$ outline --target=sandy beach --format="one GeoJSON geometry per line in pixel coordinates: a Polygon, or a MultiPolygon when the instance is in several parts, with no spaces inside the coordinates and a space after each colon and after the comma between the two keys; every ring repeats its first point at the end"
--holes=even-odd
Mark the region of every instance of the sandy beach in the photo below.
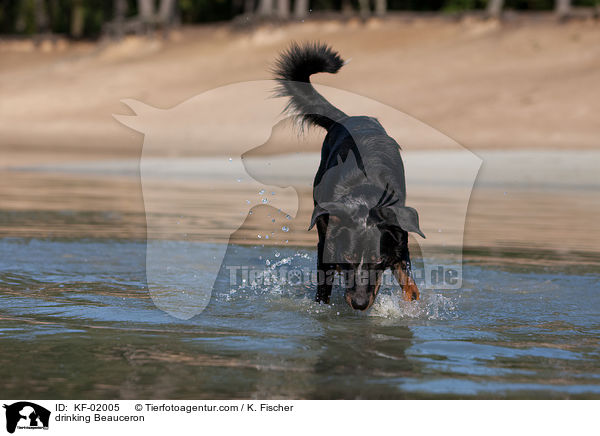
{"type": "MultiPolygon", "coordinates": [[[[150,237],[162,239],[180,239],[228,243],[310,246],[316,244],[316,231],[306,231],[312,210],[311,182],[319,157],[316,153],[255,157],[249,165],[280,168],[272,176],[272,181],[294,187],[275,208],[272,204],[260,204],[261,197],[273,201],[275,192],[258,195],[260,187],[237,183],[228,158],[164,159],[152,158],[142,161],[150,175],[144,179],[144,189],[140,186],[139,159],[38,165],[3,171],[3,205],[5,210],[0,232],[3,236],[146,238],[146,223],[151,222],[160,228],[150,237]],[[246,213],[250,208],[253,213],[245,218],[240,229],[239,213],[246,213]]],[[[529,258],[574,263],[598,263],[600,203],[595,194],[600,187],[594,169],[600,158],[600,151],[589,151],[573,154],[568,151],[489,151],[479,152],[483,163],[472,186],[461,174],[468,170],[458,153],[438,151],[406,152],[403,157],[409,171],[407,177],[408,203],[419,210],[426,240],[414,239],[412,245],[435,252],[460,249],[464,242],[465,251],[481,249],[502,257],[514,250],[529,258]]]]}
{"type": "MultiPolygon", "coordinates": [[[[558,24],[551,16],[503,24],[471,18],[460,20],[395,16],[385,20],[371,20],[367,22],[318,20],[283,26],[265,26],[250,30],[237,30],[226,24],[186,28],[174,33],[169,40],[130,37],[119,43],[104,44],[59,42],[54,46],[48,43],[36,50],[31,41],[0,41],[0,138],[4,166],[13,162],[56,161],[138,156],[141,144],[139,136],[114,122],[110,114],[129,113],[119,100],[133,98],[159,108],[170,108],[200,93],[235,82],[270,79],[269,70],[278,52],[294,40],[321,40],[330,43],[350,62],[337,76],[319,75],[314,81],[371,98],[413,116],[449,136],[469,149],[598,148],[599,126],[596,119],[600,108],[600,25],[593,21],[558,24]]],[[[218,154],[219,150],[205,149],[203,153],[218,154]]]]}

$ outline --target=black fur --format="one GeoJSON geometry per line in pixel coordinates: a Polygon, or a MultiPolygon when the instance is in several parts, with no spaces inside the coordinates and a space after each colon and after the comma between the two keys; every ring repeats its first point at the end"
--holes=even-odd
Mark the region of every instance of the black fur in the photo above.
{"type": "Polygon", "coordinates": [[[321,276],[316,295],[316,301],[329,302],[334,270],[346,274],[346,299],[352,308],[363,310],[371,306],[377,293],[382,273],[388,268],[392,269],[403,288],[406,299],[418,299],[418,290],[410,277],[410,259],[408,249],[408,232],[415,232],[424,237],[419,227],[417,211],[405,205],[406,194],[404,169],[398,146],[375,118],[363,116],[348,116],[336,108],[314,89],[309,80],[311,74],[322,72],[337,73],[343,64],[341,57],[328,46],[318,43],[300,45],[295,43],[278,59],[274,73],[279,84],[275,95],[291,98],[286,109],[300,119],[302,123],[319,126],[327,130],[321,153],[321,162],[314,181],[313,193],[315,206],[310,227],[316,224],[319,236],[318,251],[318,270],[321,276]],[[368,275],[366,283],[361,277],[368,275]]]}
{"type": "Polygon", "coordinates": [[[311,86],[309,79],[310,75],[321,72],[337,73],[344,63],[341,57],[327,45],[316,42],[311,44],[300,45],[293,42],[290,47],[280,55],[273,70],[275,77],[279,84],[276,90],[276,96],[285,96],[291,99],[285,110],[298,116],[301,122],[320,126],[326,129],[330,128],[333,122],[348,116],[332,105],[311,86]]]}

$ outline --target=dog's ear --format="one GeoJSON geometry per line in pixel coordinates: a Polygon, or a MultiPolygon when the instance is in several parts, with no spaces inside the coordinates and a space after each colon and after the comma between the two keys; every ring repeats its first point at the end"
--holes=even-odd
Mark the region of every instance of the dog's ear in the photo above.
{"type": "Polygon", "coordinates": [[[311,230],[314,226],[318,217],[329,213],[326,209],[318,205],[315,205],[311,219],[310,225],[308,229],[309,230],[311,230]]]}
{"type": "Polygon", "coordinates": [[[420,230],[418,212],[413,208],[406,206],[393,206],[388,209],[392,210],[396,217],[398,225],[404,230],[408,232],[413,232],[419,234],[421,237],[426,238],[425,234],[420,230]]]}

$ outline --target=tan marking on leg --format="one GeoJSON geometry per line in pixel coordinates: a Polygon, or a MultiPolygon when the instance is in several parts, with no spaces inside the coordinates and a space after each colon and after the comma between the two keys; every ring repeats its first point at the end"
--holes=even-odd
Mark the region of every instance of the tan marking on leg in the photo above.
{"type": "Polygon", "coordinates": [[[403,299],[406,301],[410,301],[419,300],[420,296],[419,289],[414,281],[403,268],[402,264],[398,264],[393,270],[395,276],[403,291],[403,299]]]}

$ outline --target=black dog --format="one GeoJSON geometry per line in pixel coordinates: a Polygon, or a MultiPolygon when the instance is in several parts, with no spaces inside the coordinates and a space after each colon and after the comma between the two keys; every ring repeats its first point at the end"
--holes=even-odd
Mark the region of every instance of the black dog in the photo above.
{"type": "Polygon", "coordinates": [[[327,45],[318,43],[301,45],[294,43],[277,61],[274,72],[279,85],[275,95],[291,98],[286,110],[292,112],[304,124],[320,126],[328,131],[322,147],[320,166],[314,180],[314,210],[309,230],[316,224],[319,236],[318,258],[319,283],[315,301],[328,303],[331,295],[333,277],[336,271],[341,272],[345,278],[346,300],[353,309],[365,310],[372,305],[379,289],[382,273],[390,267],[402,288],[405,300],[419,300],[419,291],[411,276],[411,266],[408,247],[408,232],[415,232],[425,237],[419,228],[417,210],[405,206],[406,195],[404,169],[398,146],[375,118],[362,116],[348,116],[330,103],[314,89],[309,80],[310,75],[321,72],[335,73],[345,64],[340,56],[327,45]]]}

